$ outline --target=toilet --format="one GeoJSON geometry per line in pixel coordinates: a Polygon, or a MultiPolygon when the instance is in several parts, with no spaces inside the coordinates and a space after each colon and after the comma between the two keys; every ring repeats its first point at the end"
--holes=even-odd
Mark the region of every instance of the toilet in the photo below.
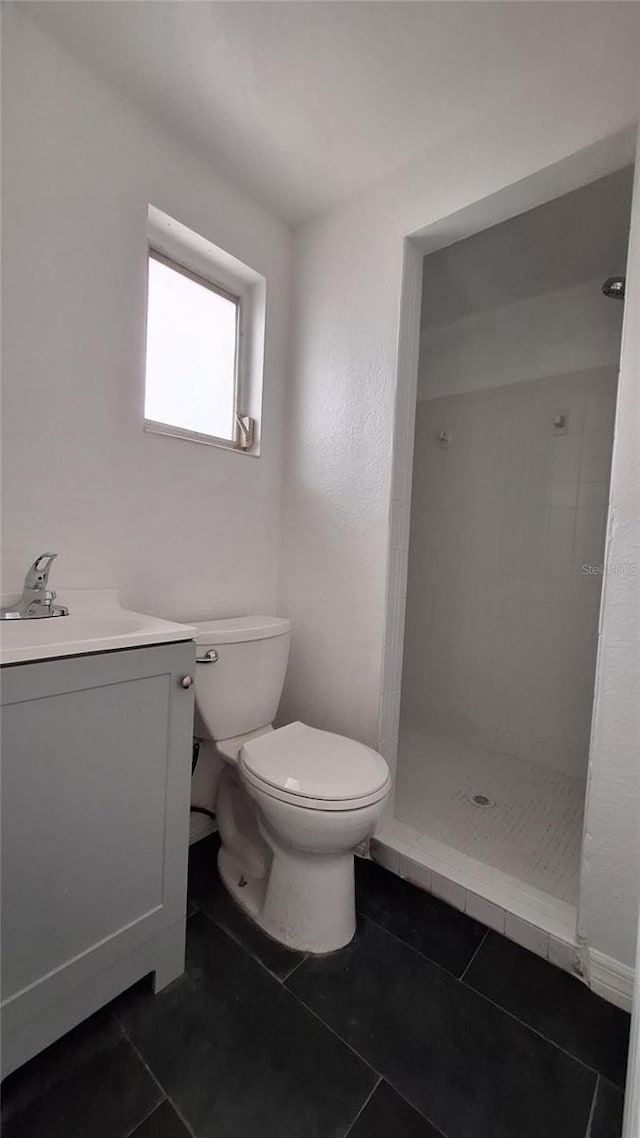
{"type": "Polygon", "coordinates": [[[372,749],[351,739],[295,722],[274,730],[272,724],[280,699],[286,671],[291,633],[290,621],[281,618],[254,616],[195,623],[197,647],[195,733],[200,740],[213,741],[224,763],[217,790],[215,808],[221,843],[217,861],[222,882],[238,904],[275,940],[303,952],[326,953],[347,945],[355,933],[354,849],[373,833],[390,791],[391,779],[385,759],[372,749]]]}

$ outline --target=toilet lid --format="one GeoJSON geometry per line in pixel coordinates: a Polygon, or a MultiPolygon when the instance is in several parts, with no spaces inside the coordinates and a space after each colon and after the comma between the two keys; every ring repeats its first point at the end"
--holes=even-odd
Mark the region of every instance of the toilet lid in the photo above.
{"type": "Polygon", "coordinates": [[[334,802],[368,797],[386,785],[389,779],[389,770],[383,757],[368,747],[346,737],[312,728],[299,721],[244,743],[241,754],[243,766],[251,775],[270,786],[296,796],[334,802]]]}

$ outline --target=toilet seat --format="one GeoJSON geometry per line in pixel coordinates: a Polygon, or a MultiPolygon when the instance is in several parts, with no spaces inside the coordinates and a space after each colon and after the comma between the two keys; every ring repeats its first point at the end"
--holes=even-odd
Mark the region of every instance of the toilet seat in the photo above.
{"type": "Polygon", "coordinates": [[[307,809],[330,811],[352,810],[372,805],[386,796],[390,785],[390,774],[384,758],[370,748],[346,737],[312,728],[298,721],[246,742],[240,751],[239,764],[244,780],[267,796],[307,809]]]}

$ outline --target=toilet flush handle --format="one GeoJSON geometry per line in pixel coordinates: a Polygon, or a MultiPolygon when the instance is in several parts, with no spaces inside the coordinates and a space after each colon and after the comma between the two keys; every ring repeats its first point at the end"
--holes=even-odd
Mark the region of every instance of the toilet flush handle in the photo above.
{"type": "Polygon", "coordinates": [[[219,654],[216,649],[211,649],[206,652],[203,657],[196,657],[196,664],[206,664],[213,663],[217,662],[219,658],[219,654]]]}

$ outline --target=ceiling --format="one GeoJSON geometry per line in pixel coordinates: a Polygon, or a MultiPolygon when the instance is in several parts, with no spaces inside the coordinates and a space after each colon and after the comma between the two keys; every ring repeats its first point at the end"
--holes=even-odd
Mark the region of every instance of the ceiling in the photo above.
{"type": "Polygon", "coordinates": [[[422,308],[422,324],[424,328],[453,321],[552,291],[565,289],[599,278],[625,274],[633,183],[633,167],[627,167],[426,256],[424,262],[422,308]]]}
{"type": "Polygon", "coordinates": [[[576,76],[605,88],[615,65],[615,83],[628,83],[640,5],[608,0],[590,3],[482,2],[327,2],[323,0],[266,2],[206,2],[183,0],[132,2],[58,0],[21,0],[20,4],[43,28],[285,222],[294,225],[365,188],[449,135],[516,99],[524,110],[539,97],[556,98],[561,109],[576,76]]]}

